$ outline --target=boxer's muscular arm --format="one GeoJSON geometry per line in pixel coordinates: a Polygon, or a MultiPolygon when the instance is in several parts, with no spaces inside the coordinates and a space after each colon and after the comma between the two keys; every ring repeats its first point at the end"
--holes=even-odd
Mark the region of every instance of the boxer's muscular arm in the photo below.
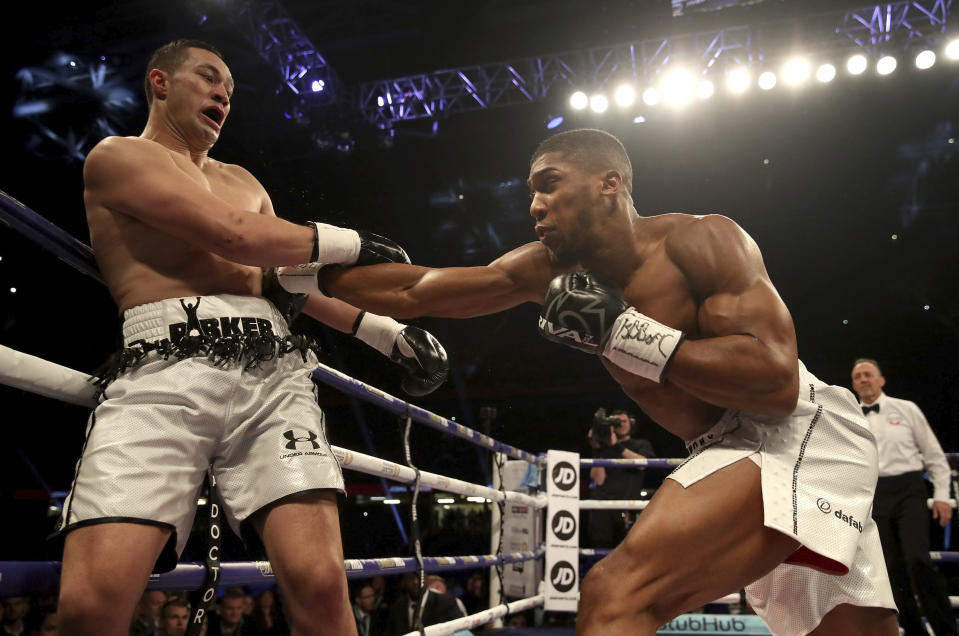
{"type": "Polygon", "coordinates": [[[314,294],[308,297],[302,309],[302,313],[343,333],[350,334],[361,310],[339,299],[314,294]]]}
{"type": "Polygon", "coordinates": [[[199,248],[240,264],[259,266],[293,265],[308,262],[313,249],[314,233],[312,229],[251,210],[237,210],[211,192],[177,165],[168,151],[151,141],[138,138],[111,137],[102,141],[89,153],[84,166],[85,200],[88,205],[98,205],[136,218],[140,221],[199,248]]]}
{"type": "Polygon", "coordinates": [[[700,301],[698,320],[700,339],[687,339],[677,351],[668,374],[668,382],[705,401],[720,406],[780,416],[787,415],[795,409],[798,392],[798,358],[795,331],[790,314],[768,277],[759,248],[745,232],[729,219],[719,216],[709,216],[692,222],[667,240],[667,252],[683,272],[700,301]]]}
{"type": "Polygon", "coordinates": [[[530,243],[513,250],[485,266],[471,267],[435,268],[396,264],[385,264],[344,269],[331,268],[323,273],[326,289],[335,296],[366,310],[400,319],[424,316],[465,318],[498,312],[528,301],[542,303],[550,279],[560,271],[551,266],[545,249],[540,243],[530,243]]]}
{"type": "MultiPolygon", "coordinates": [[[[338,299],[319,295],[311,295],[307,299],[301,311],[312,318],[343,333],[351,333],[361,310],[338,299]]],[[[259,182],[253,176],[246,173],[255,183],[261,194],[261,202],[260,213],[267,216],[275,217],[276,215],[269,195],[259,182]]]]}

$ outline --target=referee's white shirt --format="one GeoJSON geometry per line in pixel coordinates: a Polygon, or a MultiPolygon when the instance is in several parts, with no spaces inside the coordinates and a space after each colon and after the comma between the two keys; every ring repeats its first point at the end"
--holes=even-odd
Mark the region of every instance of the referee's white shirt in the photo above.
{"type": "Polygon", "coordinates": [[[909,472],[927,470],[934,487],[933,500],[948,501],[950,468],[942,449],[923,413],[914,402],[890,397],[882,393],[874,403],[861,405],[879,404],[879,412],[870,412],[866,416],[878,444],[879,477],[894,476],[909,472]]]}

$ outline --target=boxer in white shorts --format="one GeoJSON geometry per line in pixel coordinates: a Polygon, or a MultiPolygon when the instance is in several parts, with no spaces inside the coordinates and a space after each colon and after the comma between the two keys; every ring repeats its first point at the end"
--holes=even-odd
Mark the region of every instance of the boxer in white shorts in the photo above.
{"type": "Polygon", "coordinates": [[[796,409],[789,417],[777,418],[729,410],[708,432],[686,444],[691,455],[668,477],[687,488],[707,476],[746,457],[761,469],[764,526],[796,538],[802,544],[784,563],[746,587],[747,601],[775,634],[803,635],[813,631],[827,613],[840,604],[896,608],[882,556],[877,527],[870,514],[878,471],[876,442],[852,394],[842,387],[825,385],[799,363],[800,393],[796,409]]]}
{"type": "MultiPolygon", "coordinates": [[[[600,130],[573,130],[547,137],[533,153],[529,171],[530,210],[538,241],[518,247],[485,266],[433,269],[393,263],[320,272],[326,291],[361,308],[402,318],[417,316],[469,317],[502,310],[528,301],[543,304],[538,327],[545,338],[598,355],[606,369],[649,417],[683,440],[698,440],[720,422],[714,433],[734,442],[730,412],[751,413],[738,430],[749,433],[750,445],[727,454],[719,443],[705,450],[675,475],[689,484],[667,479],[619,547],[590,570],[581,587],[577,632],[591,636],[649,634],[678,614],[759,581],[753,597],[772,623],[800,633],[895,636],[897,627],[867,511],[877,472],[870,434],[827,389],[823,389],[824,427],[856,452],[831,454],[816,446],[815,475],[798,468],[795,527],[792,512],[792,466],[785,460],[807,433],[815,409],[799,361],[795,330],[790,314],[769,278],[758,245],[727,217],[674,214],[640,217],[632,198],[632,167],[624,147],[616,138],[600,130]],[[795,582],[779,572],[808,543],[842,566],[827,576],[804,565],[793,569],[815,601],[813,611],[795,600],[795,582]],[[876,594],[841,594],[836,590],[856,578],[842,570],[872,568],[876,594]],[[829,506],[854,506],[849,523],[809,508],[820,497],[835,497],[829,506]],[[833,547],[816,538],[828,522],[842,539],[833,547]],[[848,484],[856,493],[848,499],[840,495],[848,484]],[[824,493],[808,499],[822,485],[824,493]]],[[[822,439],[813,431],[809,443],[817,446],[822,439]]]]}
{"type": "MultiPolygon", "coordinates": [[[[225,516],[238,535],[241,523],[258,511],[293,494],[316,490],[344,491],[342,474],[327,442],[323,414],[316,401],[310,373],[318,361],[312,350],[292,349],[281,356],[274,354],[250,367],[242,355],[228,362],[207,355],[178,359],[176,353],[165,357],[153,352],[108,385],[88,424],[86,441],[71,494],[63,505],[63,524],[65,531],[108,520],[150,524],[172,530],[157,571],[172,569],[188,538],[195,514],[197,494],[204,485],[207,468],[211,463],[225,516]]],[[[168,343],[175,348],[186,338],[202,333],[213,341],[232,336],[240,343],[245,336],[270,348],[281,347],[289,333],[285,320],[268,300],[253,296],[221,295],[166,300],[127,309],[123,326],[124,346],[133,350],[144,343],[168,343]]]]}
{"type": "MultiPolygon", "coordinates": [[[[74,488],[64,508],[65,539],[58,610],[61,635],[119,636],[126,634],[137,602],[155,566],[170,568],[187,538],[204,472],[210,463],[220,483],[225,516],[234,528],[246,521],[261,538],[284,599],[284,612],[294,634],[356,634],[346,583],[337,502],[343,479],[326,442],[322,413],[316,405],[308,371],[316,361],[301,338],[289,338],[284,316],[293,316],[294,308],[340,331],[354,334],[404,368],[403,388],[415,396],[428,393],[446,378],[446,358],[441,346],[426,332],[319,295],[315,272],[325,266],[409,260],[400,247],[382,237],[314,222],[300,225],[277,218],[265,188],[244,168],[208,156],[231,110],[234,80],[220,53],[207,42],[177,39],[154,51],[143,79],[150,116],[140,137],[106,137],[89,152],[83,170],[86,215],[96,262],[124,321],[125,350],[99,379],[104,399],[91,418],[74,488]]],[[[195,607],[190,630],[200,630],[202,607],[195,607]]]]}

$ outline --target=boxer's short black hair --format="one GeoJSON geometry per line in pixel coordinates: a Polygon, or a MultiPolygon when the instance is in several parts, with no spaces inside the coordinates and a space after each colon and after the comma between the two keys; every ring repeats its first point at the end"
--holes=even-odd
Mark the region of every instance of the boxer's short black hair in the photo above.
{"type": "Polygon", "coordinates": [[[145,94],[148,105],[152,104],[153,94],[150,82],[150,72],[155,68],[171,74],[189,57],[189,48],[198,48],[207,50],[213,53],[223,60],[223,54],[212,45],[202,40],[190,39],[176,39],[156,49],[151,56],[146,68],[144,83],[145,94]]]}
{"type": "Polygon", "coordinates": [[[549,153],[557,153],[565,159],[587,169],[615,169],[621,174],[627,193],[632,193],[632,179],[633,175],[631,163],[623,144],[612,134],[598,129],[575,129],[550,136],[539,144],[531,158],[530,164],[543,155],[549,153]]]}

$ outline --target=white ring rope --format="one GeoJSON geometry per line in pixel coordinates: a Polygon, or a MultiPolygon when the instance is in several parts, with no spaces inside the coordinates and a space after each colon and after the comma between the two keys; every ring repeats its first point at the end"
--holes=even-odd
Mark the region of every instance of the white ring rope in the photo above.
{"type": "MultiPolygon", "coordinates": [[[[545,597],[542,593],[535,596],[511,602],[505,605],[501,604],[478,613],[443,623],[431,625],[424,628],[425,636],[448,636],[458,631],[482,626],[492,620],[520,612],[543,605],[545,597]]],[[[403,636],[419,636],[419,631],[410,632],[403,636]]]]}
{"type": "Polygon", "coordinates": [[[95,407],[96,403],[95,397],[96,387],[89,382],[90,376],[80,372],[4,346],[0,344],[0,382],[16,388],[73,404],[82,406],[95,407]]]}
{"type": "MultiPolygon", "coordinates": [[[[89,381],[91,376],[0,345],[0,382],[16,388],[79,405],[94,407],[96,403],[93,398],[93,386],[89,381]]],[[[335,446],[330,446],[341,466],[362,473],[385,477],[394,481],[410,484],[415,480],[415,472],[408,467],[383,459],[335,446]]],[[[420,485],[443,491],[468,496],[481,496],[494,502],[504,501],[503,491],[430,472],[420,471],[420,485]]],[[[505,501],[534,507],[540,509],[546,507],[546,495],[540,492],[536,497],[513,491],[506,491],[505,501]]]]}
{"type": "MultiPolygon", "coordinates": [[[[407,467],[384,459],[335,446],[330,446],[342,468],[371,475],[382,476],[395,481],[410,484],[415,480],[415,471],[407,467]]],[[[481,496],[494,502],[505,500],[502,492],[488,487],[425,471],[420,471],[420,486],[467,496],[481,496]]],[[[513,491],[506,491],[505,501],[534,507],[538,509],[546,507],[546,495],[540,492],[536,497],[513,491]]]]}
{"type": "Polygon", "coordinates": [[[584,510],[605,510],[609,509],[622,510],[643,510],[649,505],[649,500],[607,500],[583,499],[579,501],[579,509],[584,510]]]}

